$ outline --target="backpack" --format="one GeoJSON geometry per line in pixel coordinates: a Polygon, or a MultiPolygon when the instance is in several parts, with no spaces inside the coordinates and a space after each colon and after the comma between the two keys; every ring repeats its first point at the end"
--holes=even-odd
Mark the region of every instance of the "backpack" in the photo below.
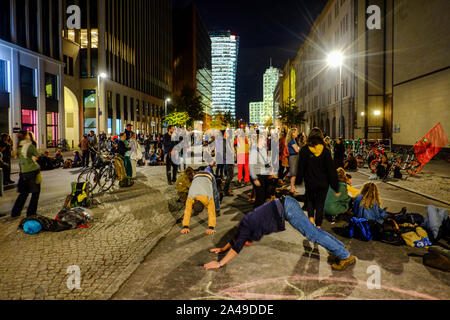
{"type": "Polygon", "coordinates": [[[72,193],[69,195],[67,197],[63,208],[69,208],[80,207],[89,208],[92,204],[91,186],[89,182],[79,183],[73,181],[72,185],[72,193]]]}
{"type": "Polygon", "coordinates": [[[368,220],[364,218],[357,218],[353,217],[349,222],[349,224],[347,228],[348,234],[350,238],[354,238],[365,241],[369,241],[373,239],[372,233],[370,232],[370,228],[368,220]]]}
{"type": "Polygon", "coordinates": [[[24,219],[19,223],[19,228],[23,229],[25,233],[31,234],[32,230],[28,229],[32,227],[35,233],[39,228],[37,225],[38,223],[42,229],[40,231],[58,232],[71,229],[71,225],[64,222],[55,220],[39,215],[34,215],[36,216],[31,216],[24,219]],[[29,224],[29,222],[33,221],[36,223],[29,224]]]}
{"type": "Polygon", "coordinates": [[[114,158],[115,172],[118,180],[121,181],[126,177],[126,173],[124,165],[124,161],[120,158],[118,157],[116,157],[114,158]]]}
{"type": "Polygon", "coordinates": [[[89,219],[90,221],[91,215],[83,208],[78,207],[76,208],[66,208],[60,211],[57,215],[55,219],[56,221],[60,221],[65,223],[69,225],[73,228],[88,228],[90,225],[89,219]]]}
{"type": "Polygon", "coordinates": [[[386,218],[383,223],[381,231],[378,238],[382,242],[393,245],[397,246],[401,246],[405,243],[399,231],[399,227],[395,220],[391,218],[386,218]]]}
{"type": "Polygon", "coordinates": [[[397,214],[392,217],[397,223],[398,225],[405,224],[419,225],[419,226],[423,224],[425,220],[423,216],[421,214],[415,213],[400,213],[402,214],[397,214]]]}
{"type": "Polygon", "coordinates": [[[131,177],[126,177],[119,182],[119,186],[123,188],[124,187],[130,187],[134,185],[134,182],[131,177]]]}

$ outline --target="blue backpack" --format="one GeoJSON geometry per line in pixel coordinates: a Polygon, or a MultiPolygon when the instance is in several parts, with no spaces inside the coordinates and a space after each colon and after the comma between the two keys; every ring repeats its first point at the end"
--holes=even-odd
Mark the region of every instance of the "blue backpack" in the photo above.
{"type": "Polygon", "coordinates": [[[370,226],[368,220],[364,218],[357,218],[353,217],[349,222],[348,229],[348,234],[350,238],[354,238],[365,241],[369,241],[373,239],[373,235],[370,231],[370,226]]]}
{"type": "Polygon", "coordinates": [[[26,222],[25,222],[23,226],[23,228],[24,232],[30,235],[33,235],[38,233],[42,230],[42,226],[38,221],[34,220],[30,220],[26,222]]]}

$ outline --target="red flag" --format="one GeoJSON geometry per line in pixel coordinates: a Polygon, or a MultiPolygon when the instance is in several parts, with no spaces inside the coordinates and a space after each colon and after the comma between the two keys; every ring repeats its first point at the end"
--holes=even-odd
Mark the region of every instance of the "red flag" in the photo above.
{"type": "Polygon", "coordinates": [[[435,127],[428,132],[414,147],[415,154],[418,160],[423,166],[427,163],[438,153],[445,147],[448,145],[448,140],[440,122],[435,127]]]}

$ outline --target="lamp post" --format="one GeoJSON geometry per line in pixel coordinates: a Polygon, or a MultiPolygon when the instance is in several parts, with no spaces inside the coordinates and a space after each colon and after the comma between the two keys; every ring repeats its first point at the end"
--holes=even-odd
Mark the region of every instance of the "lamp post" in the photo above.
{"type": "Polygon", "coordinates": [[[340,107],[339,128],[339,135],[344,138],[344,133],[342,132],[343,126],[342,122],[343,112],[343,103],[342,72],[343,58],[344,60],[342,53],[338,51],[332,51],[328,56],[327,62],[330,67],[339,67],[339,75],[340,97],[340,107]]]}
{"type": "Polygon", "coordinates": [[[168,98],[165,101],[165,110],[164,125],[165,123],[164,128],[164,133],[166,133],[167,127],[166,119],[167,117],[167,110],[168,102],[172,101],[170,100],[172,99],[168,98]]]}
{"type": "MultiPolygon", "coordinates": [[[[100,82],[103,77],[103,79],[107,78],[107,74],[105,73],[99,73],[97,79],[98,77],[97,96],[97,120],[96,118],[97,124],[97,136],[99,136],[100,130],[100,113],[101,115],[100,106],[100,82]]],[[[98,150],[100,153],[100,143],[98,143],[98,150]]]]}

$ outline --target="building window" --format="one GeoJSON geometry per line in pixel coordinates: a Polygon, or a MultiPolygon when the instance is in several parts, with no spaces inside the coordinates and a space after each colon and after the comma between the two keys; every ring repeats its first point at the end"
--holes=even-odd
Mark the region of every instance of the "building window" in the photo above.
{"type": "Polygon", "coordinates": [[[58,113],[54,112],[47,112],[46,115],[47,136],[47,148],[53,148],[57,147],[58,135],[58,113]]]}
{"type": "Polygon", "coordinates": [[[111,134],[112,134],[112,120],[113,116],[112,99],[112,92],[108,91],[107,94],[107,112],[108,132],[106,133],[111,134]]]}
{"type": "Polygon", "coordinates": [[[91,48],[98,48],[98,29],[91,29],[91,48]]]}
{"type": "Polygon", "coordinates": [[[90,130],[94,130],[94,132],[96,132],[97,124],[96,101],[96,91],[94,90],[84,90],[83,93],[83,101],[84,129],[84,134],[88,134],[90,130]]]}
{"type": "Polygon", "coordinates": [[[24,130],[29,131],[33,133],[36,139],[38,139],[36,127],[37,127],[37,110],[25,109],[23,108],[21,113],[22,115],[22,130],[24,130]]]}
{"type": "Polygon", "coordinates": [[[57,95],[57,77],[58,76],[47,73],[45,73],[45,84],[46,98],[52,100],[58,100],[57,95]]]}
{"type": "Polygon", "coordinates": [[[88,70],[88,64],[87,49],[82,49],[78,52],[80,52],[80,58],[79,56],[80,62],[80,77],[83,78],[87,78],[89,77],[88,70]]]}
{"type": "Polygon", "coordinates": [[[116,134],[120,134],[122,126],[121,113],[121,99],[120,94],[116,94],[116,134]]]}
{"type": "Polygon", "coordinates": [[[127,96],[124,96],[124,119],[125,121],[129,121],[130,120],[128,116],[128,100],[127,96]]]}
{"type": "Polygon", "coordinates": [[[130,101],[130,113],[131,113],[130,117],[130,121],[132,121],[133,122],[135,118],[134,115],[134,98],[131,98],[130,101]]]}
{"type": "Polygon", "coordinates": [[[69,74],[70,76],[74,76],[74,61],[72,57],[70,57],[68,58],[69,68],[69,74]]]}
{"type": "Polygon", "coordinates": [[[81,49],[85,49],[88,48],[88,33],[87,29],[84,29],[80,30],[80,41],[81,49]]]}
{"type": "Polygon", "coordinates": [[[22,95],[24,95],[36,97],[35,88],[35,70],[24,66],[20,66],[20,75],[21,91],[22,95]]]}
{"type": "Polygon", "coordinates": [[[8,65],[7,61],[1,60],[0,61],[0,93],[5,93],[9,92],[8,77],[8,71],[7,67],[8,65]]]}

